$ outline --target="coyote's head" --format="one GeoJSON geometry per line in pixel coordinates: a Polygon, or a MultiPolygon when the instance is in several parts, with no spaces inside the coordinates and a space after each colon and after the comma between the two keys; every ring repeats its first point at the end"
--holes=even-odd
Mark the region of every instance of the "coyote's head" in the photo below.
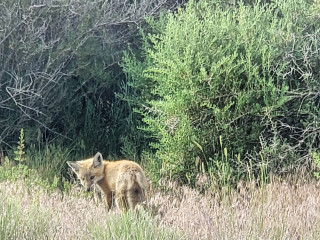
{"type": "Polygon", "coordinates": [[[77,176],[80,180],[82,185],[85,187],[86,191],[90,191],[91,186],[101,180],[104,176],[104,167],[102,155],[99,151],[94,157],[89,159],[78,161],[73,162],[69,161],[67,161],[67,163],[76,174],[77,176]]]}

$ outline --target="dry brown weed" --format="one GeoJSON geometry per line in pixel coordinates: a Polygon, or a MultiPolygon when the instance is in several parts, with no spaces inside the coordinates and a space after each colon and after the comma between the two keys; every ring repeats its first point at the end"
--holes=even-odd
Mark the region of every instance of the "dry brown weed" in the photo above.
{"type": "MultiPolygon", "coordinates": [[[[315,182],[296,184],[290,184],[286,182],[274,182],[259,188],[251,183],[242,183],[238,185],[237,189],[229,190],[228,194],[212,193],[201,194],[197,191],[186,186],[179,186],[175,183],[167,182],[168,188],[166,192],[154,191],[146,203],[146,208],[152,211],[159,224],[171,228],[175,227],[184,232],[187,239],[320,239],[320,199],[319,184],[315,182]]],[[[36,202],[40,211],[47,212],[50,217],[50,236],[55,236],[55,239],[78,239],[82,236],[88,235],[88,226],[95,218],[111,218],[121,213],[115,209],[109,212],[105,210],[103,201],[97,201],[93,198],[85,198],[77,193],[81,190],[76,187],[68,194],[56,193],[48,193],[39,187],[28,188],[21,182],[14,183],[5,182],[0,184],[0,191],[6,196],[17,198],[23,207],[27,209],[31,204],[36,202]]]]}

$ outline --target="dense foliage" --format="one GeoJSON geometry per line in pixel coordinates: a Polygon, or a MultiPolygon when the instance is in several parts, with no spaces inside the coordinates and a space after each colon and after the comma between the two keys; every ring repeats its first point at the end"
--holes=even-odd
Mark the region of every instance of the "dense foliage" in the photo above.
{"type": "Polygon", "coordinates": [[[49,143],[73,144],[78,151],[82,150],[88,154],[103,148],[106,154],[120,154],[121,140],[131,128],[127,125],[128,109],[127,104],[115,98],[115,92],[120,91],[124,77],[118,63],[121,59],[123,50],[129,45],[136,49],[138,27],[144,24],[146,15],[156,17],[163,10],[175,9],[177,2],[168,0],[114,1],[80,1],[76,0],[46,1],[23,0],[17,1],[0,0],[0,121],[0,148],[5,148],[12,145],[18,138],[20,129],[25,128],[26,141],[29,145],[34,144],[41,145],[49,143]]]}
{"type": "MultiPolygon", "coordinates": [[[[184,5],[182,1],[145,0],[137,1],[79,1],[75,0],[45,1],[22,0],[17,2],[1,0],[0,7],[0,151],[16,145],[20,130],[24,128],[25,148],[41,163],[51,164],[47,153],[55,153],[59,148],[70,157],[73,150],[78,154],[87,156],[99,150],[105,155],[141,159],[154,180],[166,175],[192,184],[200,173],[208,173],[211,180],[229,182],[251,174],[280,173],[291,171],[299,166],[310,166],[312,155],[319,146],[320,64],[320,5],[319,1],[219,1],[213,0],[191,1],[184,5]]],[[[56,170],[64,171],[62,165],[67,160],[57,156],[50,159],[60,159],[56,170]]]]}
{"type": "Polygon", "coordinates": [[[181,10],[176,14],[169,14],[163,23],[152,24],[156,33],[144,36],[143,60],[129,53],[125,59],[124,68],[131,78],[129,83],[141,94],[143,100],[136,105],[142,114],[146,132],[153,140],[150,145],[155,149],[155,159],[161,167],[163,174],[189,180],[194,178],[199,171],[208,171],[219,180],[227,181],[239,177],[250,168],[254,173],[271,172],[282,173],[300,165],[309,164],[310,154],[319,144],[319,108],[320,32],[319,15],[317,11],[319,3],[310,4],[305,1],[292,1],[288,0],[263,4],[230,6],[214,1],[189,2],[185,10],[181,10]]]}

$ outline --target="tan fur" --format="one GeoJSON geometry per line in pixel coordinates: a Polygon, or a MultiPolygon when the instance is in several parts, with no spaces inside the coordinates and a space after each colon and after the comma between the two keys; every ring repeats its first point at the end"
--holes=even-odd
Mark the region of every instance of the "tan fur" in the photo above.
{"type": "Polygon", "coordinates": [[[98,152],[94,157],[84,160],[73,162],[68,161],[67,163],[76,174],[87,191],[89,191],[93,184],[97,184],[103,192],[105,197],[108,209],[112,206],[112,200],[114,196],[118,207],[123,210],[134,209],[136,205],[144,201],[145,193],[148,186],[148,183],[144,173],[140,165],[132,161],[126,160],[121,160],[112,162],[103,160],[102,155],[98,152]]]}

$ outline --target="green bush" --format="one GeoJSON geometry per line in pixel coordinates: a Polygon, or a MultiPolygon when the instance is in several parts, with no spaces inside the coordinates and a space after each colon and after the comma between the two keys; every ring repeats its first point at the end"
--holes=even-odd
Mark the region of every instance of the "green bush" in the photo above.
{"type": "Polygon", "coordinates": [[[240,3],[236,6],[223,4],[216,1],[189,2],[185,8],[168,15],[162,23],[155,24],[151,21],[154,33],[146,36],[142,34],[142,39],[144,44],[141,56],[128,53],[124,59],[124,70],[129,76],[129,83],[142,97],[137,103],[138,112],[142,113],[145,133],[152,140],[151,145],[155,150],[155,159],[160,162],[162,175],[167,175],[184,180],[193,179],[200,169],[207,171],[217,171],[223,162],[234,172],[233,177],[241,177],[249,166],[258,175],[260,170],[280,173],[300,164],[309,164],[301,161],[319,143],[317,131],[319,122],[319,66],[319,16],[314,10],[318,6],[304,1],[278,1],[264,4],[260,2],[250,5],[240,3]],[[228,149],[228,157],[224,155],[224,149],[228,149]],[[262,162],[268,166],[261,167],[262,162]],[[219,141],[220,135],[223,143],[219,141]]]}
{"type": "Polygon", "coordinates": [[[118,0],[111,3],[95,0],[79,1],[75,0],[47,1],[37,1],[23,0],[16,2],[0,0],[1,29],[0,34],[0,120],[0,150],[7,150],[17,138],[21,128],[25,129],[26,143],[41,146],[53,143],[71,146],[84,154],[92,154],[98,150],[111,155],[120,155],[122,146],[126,143],[128,148],[127,140],[123,140],[126,134],[130,134],[130,112],[127,112],[127,103],[116,98],[115,93],[120,91],[124,77],[123,73],[118,63],[128,45],[136,46],[136,36],[138,32],[138,26],[144,26],[145,16],[157,16],[161,11],[175,8],[178,2],[169,0],[135,1],[125,2],[118,0]]]}

